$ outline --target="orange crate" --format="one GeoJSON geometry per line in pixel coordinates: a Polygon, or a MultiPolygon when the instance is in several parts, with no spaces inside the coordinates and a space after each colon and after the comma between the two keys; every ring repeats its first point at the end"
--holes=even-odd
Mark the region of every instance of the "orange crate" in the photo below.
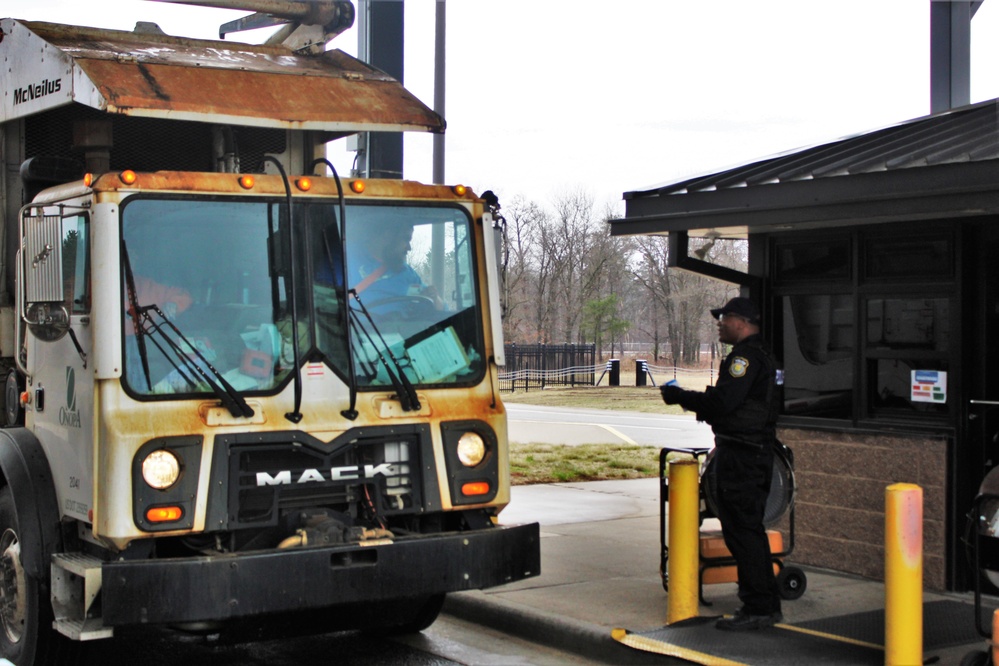
{"type": "MultiPolygon", "coordinates": [[[[731,554],[725,544],[720,532],[706,532],[700,534],[701,580],[703,584],[737,582],[737,572],[735,565],[714,566],[709,560],[716,560],[726,558],[731,558],[731,554]]],[[[783,553],[783,541],[782,534],[775,530],[767,530],[771,553],[783,553]]],[[[780,567],[776,562],[774,566],[775,574],[779,571],[780,567]]]]}

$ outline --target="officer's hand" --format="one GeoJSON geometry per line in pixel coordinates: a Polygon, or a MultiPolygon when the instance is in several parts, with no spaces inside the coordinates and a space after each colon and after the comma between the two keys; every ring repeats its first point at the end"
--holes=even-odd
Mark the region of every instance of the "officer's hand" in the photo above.
{"type": "Polygon", "coordinates": [[[682,389],[675,385],[663,384],[660,389],[664,402],[668,405],[679,404],[683,389],[682,389]]]}

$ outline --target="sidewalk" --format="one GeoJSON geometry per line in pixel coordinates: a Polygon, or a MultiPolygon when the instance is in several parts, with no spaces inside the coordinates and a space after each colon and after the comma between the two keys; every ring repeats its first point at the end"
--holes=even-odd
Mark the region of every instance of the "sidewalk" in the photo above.
{"type": "MultiPolygon", "coordinates": [[[[609,663],[674,664],[690,662],[631,649],[611,639],[611,629],[620,628],[638,632],[665,626],[667,599],[659,573],[660,534],[659,479],[646,479],[513,487],[512,502],[501,515],[501,523],[540,522],[541,528],[542,575],[491,590],[450,594],[444,612],[547,645],[609,663]]],[[[784,623],[791,624],[884,609],[884,587],[878,582],[803,566],[807,576],[807,588],[801,599],[783,602],[784,623]]],[[[739,605],[734,582],[704,586],[704,597],[713,605],[700,607],[701,617],[733,613],[739,605]]],[[[939,658],[938,664],[957,664],[970,650],[985,650],[985,640],[972,635],[967,643],[926,653],[939,658]]],[[[924,604],[938,599],[968,603],[967,630],[974,635],[973,599],[971,595],[925,593],[924,604]]]]}

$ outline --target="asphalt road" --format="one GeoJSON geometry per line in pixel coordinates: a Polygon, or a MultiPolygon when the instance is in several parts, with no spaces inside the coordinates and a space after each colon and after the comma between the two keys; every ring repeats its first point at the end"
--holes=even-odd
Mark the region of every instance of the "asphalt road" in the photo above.
{"type": "Polygon", "coordinates": [[[507,404],[509,437],[511,442],[578,445],[585,444],[633,444],[658,447],[671,446],[679,448],[708,448],[714,444],[709,426],[699,422],[691,415],[660,415],[635,412],[507,404]]]}
{"type": "Polygon", "coordinates": [[[443,613],[434,624],[422,633],[390,638],[359,632],[338,632],[313,636],[277,638],[255,642],[233,642],[191,637],[167,631],[147,631],[131,635],[127,634],[91,644],[82,666],[282,666],[328,666],[335,663],[356,666],[457,666],[471,664],[520,664],[536,666],[560,666],[570,663],[584,665],[597,663],[447,615],[443,613]]]}

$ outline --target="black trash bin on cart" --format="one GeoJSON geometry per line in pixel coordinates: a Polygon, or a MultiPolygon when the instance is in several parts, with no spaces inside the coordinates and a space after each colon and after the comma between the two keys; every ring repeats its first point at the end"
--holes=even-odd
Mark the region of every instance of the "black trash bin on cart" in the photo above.
{"type": "MultiPolygon", "coordinates": [[[[661,552],[660,572],[664,589],[668,591],[668,564],[669,549],[667,541],[668,482],[668,465],[673,456],[693,458],[700,463],[700,480],[701,520],[699,552],[699,599],[703,605],[712,605],[703,597],[703,584],[737,582],[735,560],[724,545],[720,531],[705,528],[704,521],[717,516],[717,493],[713,465],[713,448],[685,448],[663,447],[660,453],[660,530],[661,552]]],[[[790,449],[778,441],[775,445],[773,478],[765,512],[764,522],[768,529],[780,596],[787,601],[800,598],[805,592],[807,581],[804,571],[797,567],[784,564],[784,559],[790,555],[794,546],[794,493],[793,454],[790,449]],[[782,519],[786,513],[789,519],[789,539],[785,550],[781,532],[769,528],[782,519]]]]}

